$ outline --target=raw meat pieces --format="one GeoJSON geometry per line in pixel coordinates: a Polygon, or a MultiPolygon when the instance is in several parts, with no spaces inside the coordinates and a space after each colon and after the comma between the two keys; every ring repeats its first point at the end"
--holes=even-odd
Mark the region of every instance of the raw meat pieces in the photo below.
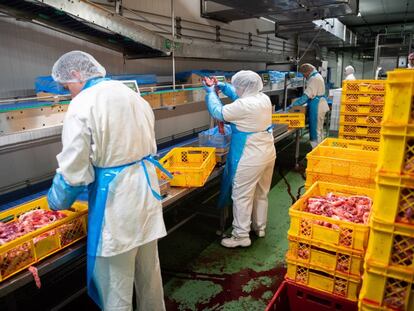
{"type": "Polygon", "coordinates": [[[37,288],[41,289],[41,284],[40,277],[39,277],[37,268],[33,266],[30,266],[28,269],[32,274],[34,278],[37,288]]]}
{"type": "MultiPolygon", "coordinates": [[[[367,224],[371,208],[372,201],[369,197],[363,196],[351,196],[347,197],[343,196],[338,196],[332,193],[329,193],[325,196],[309,197],[305,211],[318,215],[329,217],[336,220],[340,220],[363,224],[367,224]]],[[[332,223],[321,221],[319,221],[322,226],[332,227],[332,223]]]]}
{"type": "Polygon", "coordinates": [[[45,226],[65,217],[67,216],[61,212],[42,210],[44,209],[36,209],[38,210],[33,210],[20,215],[16,221],[5,223],[0,222],[0,245],[2,245],[35,230],[45,226]]]}

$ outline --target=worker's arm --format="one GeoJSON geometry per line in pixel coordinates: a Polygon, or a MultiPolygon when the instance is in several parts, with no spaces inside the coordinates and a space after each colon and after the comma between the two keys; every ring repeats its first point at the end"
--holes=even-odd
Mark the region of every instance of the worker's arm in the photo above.
{"type": "Polygon", "coordinates": [[[215,91],[215,86],[210,86],[204,85],[204,87],[206,91],[206,95],[205,99],[208,110],[211,116],[215,119],[220,121],[224,121],[223,115],[222,113],[223,105],[215,91]]]}
{"type": "Polygon", "coordinates": [[[309,98],[308,95],[304,94],[299,98],[297,99],[288,107],[291,108],[295,106],[300,106],[304,104],[308,101],[309,98]]]}
{"type": "Polygon", "coordinates": [[[80,120],[78,116],[68,113],[64,123],[64,127],[62,135],[62,141],[63,147],[62,151],[57,157],[59,167],[53,181],[52,186],[47,195],[49,206],[52,210],[58,210],[69,209],[81,192],[85,191],[85,186],[94,181],[94,171],[90,159],[91,138],[90,131],[84,121],[80,120]]]}
{"type": "Polygon", "coordinates": [[[229,84],[230,83],[219,82],[217,85],[222,93],[228,97],[233,101],[234,101],[239,98],[238,97],[238,96],[233,85],[229,84]]]}

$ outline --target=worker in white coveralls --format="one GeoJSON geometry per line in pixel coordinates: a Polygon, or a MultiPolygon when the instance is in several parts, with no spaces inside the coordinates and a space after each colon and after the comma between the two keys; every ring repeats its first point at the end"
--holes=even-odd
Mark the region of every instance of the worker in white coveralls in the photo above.
{"type": "Polygon", "coordinates": [[[251,246],[249,234],[252,228],[258,237],[264,237],[267,222],[268,196],[272,178],[276,155],[272,130],[272,106],[269,97],[261,92],[263,84],[259,75],[251,71],[240,71],[233,76],[230,84],[219,82],[217,87],[234,102],[223,106],[213,87],[205,86],[206,92],[206,102],[210,115],[217,120],[230,123],[232,131],[231,143],[222,180],[219,202],[219,206],[223,208],[229,202],[230,194],[233,202],[233,227],[232,236],[221,241],[222,245],[229,248],[251,246]]]}
{"type": "Polygon", "coordinates": [[[306,102],[308,109],[310,143],[313,149],[323,140],[324,136],[323,130],[325,115],[329,110],[329,108],[325,94],[325,85],[323,77],[318,73],[313,65],[309,64],[304,64],[300,66],[300,72],[304,75],[307,80],[307,84],[303,95],[294,102],[292,104],[288,109],[294,106],[304,105],[306,102]]]}
{"type": "Polygon", "coordinates": [[[355,70],[353,66],[350,65],[345,68],[345,75],[346,75],[344,80],[356,80],[355,75],[354,77],[355,70]]]}
{"type": "Polygon", "coordinates": [[[57,157],[59,166],[48,194],[49,207],[54,210],[68,209],[87,185],[89,187],[89,197],[87,248],[87,283],[89,296],[104,310],[132,310],[133,287],[135,282],[138,310],[165,310],[163,291],[157,245],[157,239],[166,235],[159,192],[159,187],[155,167],[160,165],[152,156],[157,152],[154,131],[154,116],[151,107],[141,96],[120,82],[105,78],[106,70],[90,55],[80,51],[72,51],[60,57],[54,65],[52,71],[52,78],[70,91],[72,99],[64,120],[62,137],[63,149],[57,157]]]}
{"type": "Polygon", "coordinates": [[[412,69],[414,69],[414,53],[410,53],[408,56],[408,61],[407,68],[412,69]]]}

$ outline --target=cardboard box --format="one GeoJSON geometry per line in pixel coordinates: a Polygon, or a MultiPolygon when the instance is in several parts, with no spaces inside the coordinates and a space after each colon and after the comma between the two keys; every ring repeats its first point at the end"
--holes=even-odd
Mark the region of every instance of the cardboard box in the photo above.
{"type": "Polygon", "coordinates": [[[305,113],[306,115],[307,107],[301,106],[296,106],[294,107],[293,107],[287,112],[292,113],[305,113]]]}
{"type": "Polygon", "coordinates": [[[150,94],[148,95],[144,95],[143,98],[150,104],[153,109],[161,107],[161,94],[150,94]]]}

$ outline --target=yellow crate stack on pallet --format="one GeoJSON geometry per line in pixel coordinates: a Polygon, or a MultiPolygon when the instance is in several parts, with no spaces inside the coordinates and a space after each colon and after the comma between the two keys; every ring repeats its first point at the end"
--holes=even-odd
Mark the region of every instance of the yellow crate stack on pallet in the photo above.
{"type": "Polygon", "coordinates": [[[310,197],[326,196],[330,193],[345,196],[367,196],[372,198],[375,193],[374,189],[322,182],[316,182],[306,192],[289,210],[291,222],[288,234],[289,247],[286,255],[287,269],[286,277],[289,281],[353,301],[357,301],[362,280],[364,256],[368,243],[369,225],[344,221],[307,212],[307,202],[310,197]]]}
{"type": "Polygon", "coordinates": [[[359,299],[360,310],[414,310],[414,70],[397,70],[388,74],[387,87],[387,95],[381,133],[381,138],[376,183],[374,205],[370,226],[370,238],[364,265],[365,269],[364,280],[359,299]]]}
{"type": "Polygon", "coordinates": [[[381,123],[384,110],[385,98],[385,85],[384,81],[374,80],[353,80],[353,81],[343,81],[341,104],[339,130],[339,138],[354,140],[364,140],[374,142],[379,142],[380,137],[381,123]]]}

